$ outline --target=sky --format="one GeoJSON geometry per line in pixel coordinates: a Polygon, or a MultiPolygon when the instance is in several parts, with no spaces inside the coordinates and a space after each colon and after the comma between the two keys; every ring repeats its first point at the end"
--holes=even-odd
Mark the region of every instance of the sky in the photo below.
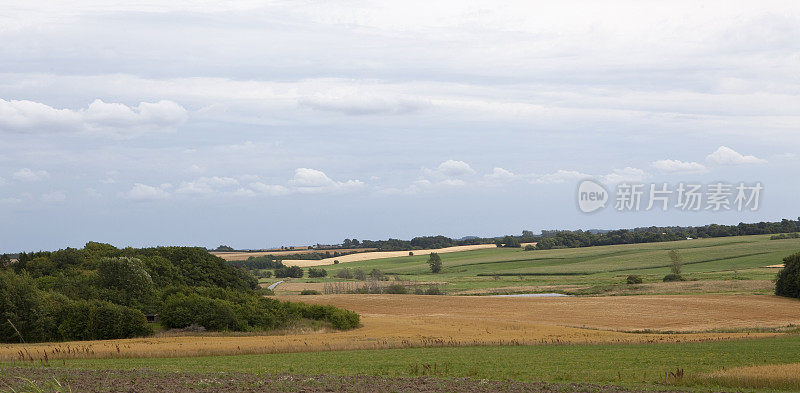
{"type": "Polygon", "coordinates": [[[120,246],[189,245],[246,248],[339,243],[343,239],[409,239],[417,235],[493,236],[548,229],[633,228],[638,226],[728,224],[798,217],[797,196],[800,192],[800,3],[793,1],[423,1],[383,2],[361,1],[91,1],[57,2],[5,0],[0,13],[0,251],[51,250],[98,240],[120,246]],[[620,186],[637,183],[675,188],[682,183],[763,186],[757,208],[688,211],[679,208],[624,210],[614,208],[620,186]],[[577,186],[591,177],[612,195],[605,209],[588,214],[578,209],[577,186]]]}

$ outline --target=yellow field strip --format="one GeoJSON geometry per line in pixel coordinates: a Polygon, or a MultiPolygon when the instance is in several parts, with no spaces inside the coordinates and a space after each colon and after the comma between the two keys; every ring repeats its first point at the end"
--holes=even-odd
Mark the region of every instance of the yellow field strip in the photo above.
{"type": "Polygon", "coordinates": [[[283,260],[283,263],[288,266],[298,266],[302,267],[332,265],[336,260],[341,263],[352,262],[376,259],[390,258],[408,256],[410,251],[415,255],[428,255],[433,252],[436,253],[445,253],[476,250],[490,248],[496,248],[495,244],[481,244],[477,245],[456,246],[437,249],[431,249],[407,251],[382,251],[358,253],[318,260],[283,260]]]}

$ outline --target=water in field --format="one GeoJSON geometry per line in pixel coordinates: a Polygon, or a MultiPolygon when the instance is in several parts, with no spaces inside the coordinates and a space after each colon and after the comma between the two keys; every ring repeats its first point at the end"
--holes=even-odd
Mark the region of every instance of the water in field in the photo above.
{"type": "Polygon", "coordinates": [[[557,293],[532,293],[530,294],[518,294],[496,295],[492,295],[489,297],[569,297],[572,295],[568,295],[557,293]]]}

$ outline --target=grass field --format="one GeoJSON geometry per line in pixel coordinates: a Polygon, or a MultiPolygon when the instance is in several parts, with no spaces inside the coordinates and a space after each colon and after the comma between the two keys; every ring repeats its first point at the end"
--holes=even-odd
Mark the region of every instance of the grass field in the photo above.
{"type": "Polygon", "coordinates": [[[674,242],[604,246],[570,249],[525,251],[521,249],[491,248],[442,254],[444,268],[440,274],[431,274],[424,255],[358,261],[324,267],[329,271],[329,279],[293,279],[289,282],[313,282],[336,281],[333,277],[337,271],[343,268],[378,269],[407,281],[446,282],[447,292],[454,294],[511,293],[524,292],[557,292],[577,294],[696,293],[770,293],[773,287],[769,281],[774,279],[778,269],[765,267],[777,264],[787,255],[800,251],[800,239],[770,240],[768,235],[688,240],[674,242]],[[683,274],[689,280],[728,282],[723,285],[714,284],[677,287],[653,285],[660,282],[662,277],[670,272],[668,252],[673,249],[678,250],[684,261],[683,274]],[[631,274],[642,275],[646,285],[641,287],[624,286],[625,277],[631,274]],[[757,279],[750,283],[735,283],[757,279]]]}
{"type": "Polygon", "coordinates": [[[90,369],[146,369],[175,372],[242,372],[257,374],[289,373],[307,375],[343,375],[416,376],[436,372],[437,376],[460,377],[495,380],[567,382],[583,382],[629,386],[653,385],[663,383],[665,373],[682,369],[686,372],[683,378],[667,377],[669,385],[696,387],[740,387],[740,382],[709,378],[713,373],[740,367],[767,366],[780,369],[793,370],[796,366],[769,366],[796,363],[800,356],[800,335],[791,335],[774,338],[692,343],[510,346],[438,348],[420,348],[277,354],[148,359],[77,359],[54,363],[60,367],[90,369]]]}

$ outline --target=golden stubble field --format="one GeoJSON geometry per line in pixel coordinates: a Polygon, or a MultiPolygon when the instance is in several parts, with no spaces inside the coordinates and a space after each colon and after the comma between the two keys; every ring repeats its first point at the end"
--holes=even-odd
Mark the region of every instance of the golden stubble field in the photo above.
{"type": "Polygon", "coordinates": [[[47,359],[71,358],[160,357],[366,349],[436,346],[500,345],[566,343],[608,343],[685,342],[767,336],[781,333],[750,333],[736,330],[751,328],[777,328],[800,323],[800,301],[770,296],[746,295],[700,295],[546,298],[512,298],[394,295],[319,295],[315,296],[287,296],[280,299],[340,306],[362,314],[362,327],[349,331],[286,332],[279,335],[211,335],[165,336],[136,339],[27,345],[17,344],[0,346],[0,359],[5,360],[26,358],[41,359],[47,354],[47,359]]]}
{"type": "MultiPolygon", "coordinates": [[[[375,251],[369,252],[357,253],[317,260],[283,260],[282,262],[288,266],[296,266],[305,267],[316,266],[333,265],[335,260],[341,263],[380,259],[409,256],[409,251],[375,251]]],[[[433,252],[438,253],[446,253],[468,251],[490,248],[496,248],[495,244],[480,244],[476,245],[469,245],[448,247],[437,249],[411,250],[414,255],[428,255],[433,252]]]]}

